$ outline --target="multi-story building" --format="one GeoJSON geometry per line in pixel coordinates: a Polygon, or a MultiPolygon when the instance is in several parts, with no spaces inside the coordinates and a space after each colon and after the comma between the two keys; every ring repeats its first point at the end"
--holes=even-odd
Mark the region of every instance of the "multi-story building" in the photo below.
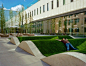
{"type": "MultiPolygon", "coordinates": [[[[64,32],[71,34],[84,34],[82,35],[86,34],[86,3],[85,5],[86,1],[86,0],[41,0],[31,6],[21,13],[22,15],[22,20],[23,20],[21,24],[22,25],[26,23],[26,21],[29,25],[29,23],[33,23],[32,26],[32,32],[35,33],[35,32],[40,33],[66,33],[64,32]]],[[[7,26],[11,25],[10,24],[10,20],[6,23],[8,23],[7,26]]],[[[18,24],[19,23],[14,21],[15,24],[14,25],[18,24]]]]}

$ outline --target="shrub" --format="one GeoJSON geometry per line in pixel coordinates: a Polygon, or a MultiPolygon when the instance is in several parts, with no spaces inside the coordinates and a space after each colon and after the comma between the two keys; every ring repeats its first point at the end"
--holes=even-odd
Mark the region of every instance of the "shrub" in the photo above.
{"type": "Polygon", "coordinates": [[[69,36],[33,36],[31,37],[18,37],[18,38],[21,43],[21,41],[30,40],[38,40],[51,39],[52,40],[65,38],[69,39],[73,39],[69,36]]]}
{"type": "MultiPolygon", "coordinates": [[[[33,42],[41,52],[43,55],[48,56],[55,54],[62,53],[60,52],[65,52],[66,50],[66,49],[65,45],[61,42],[54,40],[32,40],[33,42]]],[[[84,43],[86,39],[69,39],[70,42],[74,47],[79,49],[79,47],[77,47],[83,43],[86,44],[84,43]]],[[[81,52],[83,51],[86,52],[83,50],[81,51],[77,50],[77,52],[81,52]]],[[[80,48],[81,48],[81,47],[80,46],[80,48]]]]}
{"type": "Polygon", "coordinates": [[[86,41],[84,42],[80,45],[78,46],[79,50],[86,50],[86,41]]]}
{"type": "Polygon", "coordinates": [[[33,42],[41,52],[43,55],[48,56],[59,53],[67,51],[66,50],[65,45],[61,42],[54,40],[32,40],[33,42]]]}
{"type": "Polygon", "coordinates": [[[50,39],[55,37],[57,36],[33,36],[31,37],[18,37],[18,38],[20,42],[26,40],[37,40],[50,39]]]}
{"type": "Polygon", "coordinates": [[[72,37],[65,35],[67,36],[58,36],[59,39],[65,38],[66,40],[66,38],[69,39],[74,39],[72,37]]]}

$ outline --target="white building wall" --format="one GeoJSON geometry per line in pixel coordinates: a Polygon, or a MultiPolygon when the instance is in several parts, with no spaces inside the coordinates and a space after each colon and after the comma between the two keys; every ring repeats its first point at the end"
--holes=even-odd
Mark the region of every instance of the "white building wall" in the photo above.
{"type": "MultiPolygon", "coordinates": [[[[86,0],[75,0],[72,2],[69,0],[65,0],[65,5],[63,5],[63,0],[59,0],[59,7],[57,7],[57,0],[53,0],[54,1],[54,6],[53,4],[54,8],[52,10],[51,7],[51,2],[52,0],[42,0],[38,1],[38,2],[34,4],[30,7],[25,10],[23,14],[24,14],[24,25],[26,21],[25,18],[25,11],[27,14],[27,18],[28,16],[28,12],[30,14],[31,11],[31,14],[33,10],[33,21],[45,18],[50,17],[56,15],[58,15],[72,11],[78,10],[81,9],[86,8],[86,0]],[[47,11],[47,3],[49,3],[49,11],[47,11]],[[45,12],[43,12],[43,5],[45,5],[45,12]],[[34,17],[34,10],[36,10],[36,14],[34,17]],[[40,12],[40,5],[41,7],[41,15],[40,12]],[[37,7],[38,9],[38,16],[37,13],[37,7]]],[[[29,20],[28,18],[28,22],[29,24],[29,20]]]]}

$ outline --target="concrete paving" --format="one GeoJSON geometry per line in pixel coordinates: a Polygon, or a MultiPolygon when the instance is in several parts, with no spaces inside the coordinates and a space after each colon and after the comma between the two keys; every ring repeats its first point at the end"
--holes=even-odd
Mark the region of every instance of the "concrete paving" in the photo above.
{"type": "Polygon", "coordinates": [[[38,58],[34,56],[33,56],[30,54],[21,49],[15,45],[9,42],[10,41],[6,38],[0,38],[0,66],[49,66],[49,65],[42,61],[38,58]]]}

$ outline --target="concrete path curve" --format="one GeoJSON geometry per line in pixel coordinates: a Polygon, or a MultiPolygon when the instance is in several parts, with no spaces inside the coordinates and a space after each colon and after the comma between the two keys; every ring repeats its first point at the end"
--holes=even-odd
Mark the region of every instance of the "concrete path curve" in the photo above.
{"type": "Polygon", "coordinates": [[[34,56],[33,56],[30,54],[21,49],[15,45],[9,42],[11,41],[5,38],[0,38],[0,66],[50,66],[36,57],[34,56]]]}

